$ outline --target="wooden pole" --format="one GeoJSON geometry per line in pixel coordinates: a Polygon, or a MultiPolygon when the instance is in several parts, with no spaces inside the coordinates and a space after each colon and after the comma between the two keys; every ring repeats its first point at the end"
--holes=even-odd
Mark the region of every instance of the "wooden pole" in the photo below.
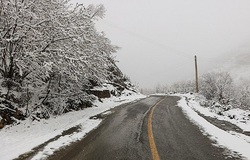
{"type": "Polygon", "coordinates": [[[196,93],[200,92],[199,91],[198,82],[198,71],[197,60],[197,56],[195,56],[195,81],[196,89],[196,93]]]}

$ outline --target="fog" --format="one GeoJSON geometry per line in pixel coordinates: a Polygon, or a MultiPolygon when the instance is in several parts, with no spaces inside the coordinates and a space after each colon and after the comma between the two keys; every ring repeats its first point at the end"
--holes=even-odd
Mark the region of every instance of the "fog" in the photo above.
{"type": "Polygon", "coordinates": [[[242,73],[238,75],[246,75],[248,65],[250,61],[250,0],[158,0],[112,0],[71,0],[72,3],[95,4],[103,4],[107,10],[105,18],[97,21],[97,30],[105,32],[107,36],[113,43],[121,48],[115,56],[119,62],[117,64],[123,72],[130,77],[132,82],[137,83],[142,87],[153,87],[158,84],[170,84],[177,81],[194,79],[194,54],[198,57],[199,74],[219,69],[231,71],[235,74],[240,71],[242,73]]]}

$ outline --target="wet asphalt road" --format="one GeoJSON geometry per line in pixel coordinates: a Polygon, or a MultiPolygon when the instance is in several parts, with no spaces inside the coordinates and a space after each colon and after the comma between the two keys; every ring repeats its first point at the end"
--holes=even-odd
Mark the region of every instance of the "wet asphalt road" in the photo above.
{"type": "Polygon", "coordinates": [[[166,98],[155,107],[152,117],[152,124],[153,136],[160,159],[165,160],[208,160],[237,159],[235,158],[226,156],[224,149],[215,147],[212,142],[205,136],[201,132],[197,126],[192,124],[185,116],[180,108],[176,106],[179,99],[178,97],[167,96],[167,97],[156,96],[144,99],[135,103],[120,106],[114,109],[114,113],[107,117],[99,127],[82,140],[58,152],[48,159],[54,159],[66,160],[70,159],[75,160],[113,160],[117,159],[122,160],[143,160],[152,159],[151,148],[149,144],[148,131],[148,121],[150,110],[155,104],[164,98],[166,98]]]}

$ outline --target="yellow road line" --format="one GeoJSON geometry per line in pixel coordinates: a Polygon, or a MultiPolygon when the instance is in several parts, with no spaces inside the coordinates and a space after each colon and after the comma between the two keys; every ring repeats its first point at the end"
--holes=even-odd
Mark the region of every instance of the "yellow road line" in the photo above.
{"type": "Polygon", "coordinates": [[[161,100],[152,107],[148,118],[148,136],[150,148],[153,160],[160,160],[160,159],[157,148],[156,147],[156,146],[153,134],[152,123],[152,118],[154,110],[157,106],[160,103],[164,100],[167,98],[165,98],[161,100]]]}

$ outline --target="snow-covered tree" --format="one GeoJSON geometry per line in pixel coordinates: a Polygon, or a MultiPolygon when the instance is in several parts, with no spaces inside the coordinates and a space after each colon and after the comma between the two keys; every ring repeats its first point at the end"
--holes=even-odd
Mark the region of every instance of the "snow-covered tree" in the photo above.
{"type": "Polygon", "coordinates": [[[204,74],[201,79],[201,83],[200,92],[209,100],[214,100],[219,102],[223,104],[229,104],[233,99],[234,89],[233,82],[232,78],[229,73],[225,72],[213,72],[205,74],[204,74]]]}
{"type": "MultiPolygon", "coordinates": [[[[94,21],[99,18],[103,18],[105,10],[102,5],[90,5],[86,7],[81,4],[74,6],[70,5],[68,0],[0,0],[0,75],[1,91],[0,95],[5,102],[18,104],[19,108],[25,107],[27,111],[39,110],[46,118],[52,114],[61,114],[69,107],[78,107],[87,100],[91,99],[86,91],[94,85],[98,85],[110,79],[110,68],[116,67],[113,58],[111,54],[117,50],[117,47],[112,45],[109,39],[105,37],[105,33],[100,33],[96,31],[94,21]]],[[[15,107],[11,104],[13,110],[15,107]]]]}
{"type": "Polygon", "coordinates": [[[194,90],[194,82],[190,80],[186,80],[188,81],[183,81],[175,82],[174,84],[170,85],[169,90],[172,92],[180,92],[178,93],[183,92],[193,92],[194,90]]]}
{"type": "Polygon", "coordinates": [[[237,105],[238,103],[238,107],[245,109],[250,109],[250,87],[249,83],[250,81],[248,80],[244,80],[236,86],[237,90],[236,88],[236,94],[235,94],[237,105]]]}

